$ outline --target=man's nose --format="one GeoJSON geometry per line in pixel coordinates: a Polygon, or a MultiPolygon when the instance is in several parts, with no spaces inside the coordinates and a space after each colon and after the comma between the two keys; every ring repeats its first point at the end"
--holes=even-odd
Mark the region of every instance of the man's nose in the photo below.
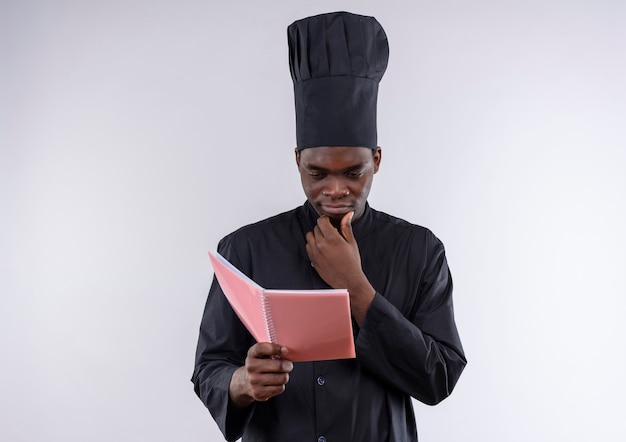
{"type": "Polygon", "coordinates": [[[344,180],[339,177],[328,177],[326,181],[325,186],[322,192],[324,196],[327,196],[336,199],[341,198],[346,196],[350,193],[349,189],[344,180]]]}

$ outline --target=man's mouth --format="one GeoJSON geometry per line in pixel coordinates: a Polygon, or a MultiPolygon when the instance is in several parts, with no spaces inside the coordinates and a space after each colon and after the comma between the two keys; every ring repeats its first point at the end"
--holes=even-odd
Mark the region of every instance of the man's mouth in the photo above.
{"type": "Polygon", "coordinates": [[[321,204],[321,208],[324,214],[331,216],[343,215],[347,213],[352,210],[350,205],[343,204],[339,205],[325,204],[321,204]]]}

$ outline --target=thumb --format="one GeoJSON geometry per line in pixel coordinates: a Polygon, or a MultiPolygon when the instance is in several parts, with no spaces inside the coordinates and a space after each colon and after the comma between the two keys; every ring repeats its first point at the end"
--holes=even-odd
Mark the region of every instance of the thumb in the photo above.
{"type": "Polygon", "coordinates": [[[340,224],[340,228],[341,234],[348,242],[353,242],[354,240],[351,221],[354,215],[354,210],[345,214],[342,219],[340,224]]]}

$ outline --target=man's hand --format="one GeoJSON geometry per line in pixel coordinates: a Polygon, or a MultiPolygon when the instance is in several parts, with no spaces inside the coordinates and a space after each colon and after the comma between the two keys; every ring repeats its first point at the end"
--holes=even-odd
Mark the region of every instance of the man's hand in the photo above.
{"type": "Polygon", "coordinates": [[[375,291],[362,270],[358,245],[353,235],[351,222],[354,212],[348,212],[342,219],[338,230],[332,225],[330,219],[326,216],[321,216],[318,220],[313,232],[308,232],[306,236],[306,250],[313,266],[323,280],[333,288],[349,290],[352,314],[360,325],[364,319],[367,311],[375,295],[375,291]]]}
{"type": "Polygon", "coordinates": [[[248,351],[244,366],[237,369],[233,374],[229,388],[231,400],[236,406],[245,407],[256,401],[265,401],[284,392],[285,387],[289,380],[289,374],[293,369],[293,363],[286,359],[277,359],[287,354],[287,349],[278,345],[265,342],[253,345],[248,351]]]}

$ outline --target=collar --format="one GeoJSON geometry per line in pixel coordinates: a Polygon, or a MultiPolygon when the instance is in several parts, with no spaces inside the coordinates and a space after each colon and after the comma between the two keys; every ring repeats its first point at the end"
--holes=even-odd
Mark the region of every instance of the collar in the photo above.
{"type": "MultiPolygon", "coordinates": [[[[354,223],[352,227],[355,238],[358,241],[369,232],[372,224],[373,214],[373,209],[370,208],[369,203],[366,202],[364,212],[361,218],[354,223]]],[[[305,233],[313,230],[317,222],[319,215],[307,199],[301,208],[301,223],[305,233]]]]}

